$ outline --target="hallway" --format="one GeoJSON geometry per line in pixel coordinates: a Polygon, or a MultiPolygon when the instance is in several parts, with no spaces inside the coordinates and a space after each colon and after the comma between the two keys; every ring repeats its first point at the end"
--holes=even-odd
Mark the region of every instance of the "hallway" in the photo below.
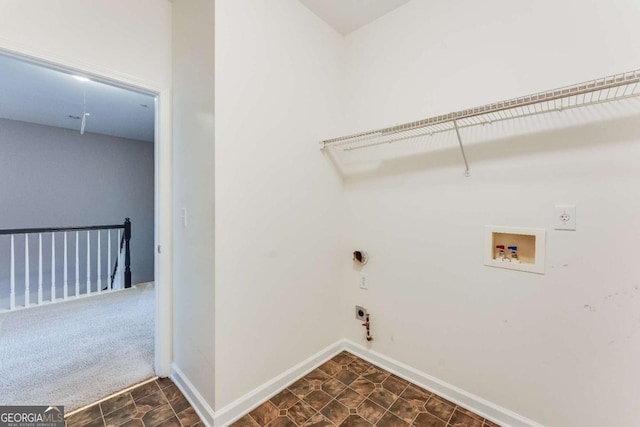
{"type": "Polygon", "coordinates": [[[154,284],[147,284],[116,292],[6,313],[0,314],[0,385],[0,405],[41,405],[55,402],[70,411],[102,398],[155,375],[153,368],[154,350],[154,284]]]}

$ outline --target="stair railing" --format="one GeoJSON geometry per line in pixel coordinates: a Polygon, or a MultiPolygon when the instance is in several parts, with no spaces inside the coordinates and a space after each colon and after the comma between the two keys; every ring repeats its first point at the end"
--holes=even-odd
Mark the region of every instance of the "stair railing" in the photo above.
{"type": "Polygon", "coordinates": [[[131,227],[131,220],[127,217],[123,224],[73,227],[10,229],[0,230],[0,236],[10,235],[9,301],[9,310],[56,302],[87,295],[98,294],[116,289],[131,287],[130,251],[131,227]],[[16,269],[16,242],[19,235],[24,235],[24,256],[23,260],[24,274],[24,298],[21,305],[16,303],[16,269]],[[38,253],[37,282],[37,295],[32,296],[30,257],[30,236],[37,240],[38,253]],[[59,274],[56,252],[56,235],[62,238],[62,296],[57,298],[58,285],[56,281],[59,274]],[[80,267],[84,262],[80,255],[80,234],[86,231],[86,282],[80,278],[80,267]],[[102,286],[102,253],[103,249],[102,236],[106,233],[107,270],[106,285],[102,286]],[[115,262],[111,271],[112,250],[111,246],[112,234],[117,230],[117,241],[121,243],[116,247],[115,262]],[[45,288],[45,282],[43,265],[46,255],[50,257],[50,278],[45,288]],[[69,263],[69,235],[75,238],[75,262],[69,263]],[[50,232],[50,254],[43,255],[43,234],[45,239],[50,232]],[[92,259],[91,248],[92,233],[95,237],[95,259],[92,259]],[[73,275],[74,283],[69,283],[70,267],[74,267],[73,275]],[[50,291],[50,297],[44,298],[45,290],[50,291]],[[70,286],[76,288],[72,296],[69,291],[70,286]],[[92,263],[97,269],[92,277],[92,263]],[[124,269],[117,267],[124,265],[124,269]]]}
{"type": "Polygon", "coordinates": [[[112,289],[118,278],[122,281],[122,277],[118,277],[116,273],[124,271],[122,269],[118,270],[119,261],[122,257],[123,249],[124,248],[125,261],[124,278],[124,288],[131,288],[130,252],[131,223],[129,218],[125,218],[124,231],[119,239],[120,241],[118,252],[118,257],[116,258],[111,277],[110,286],[112,289]]]}

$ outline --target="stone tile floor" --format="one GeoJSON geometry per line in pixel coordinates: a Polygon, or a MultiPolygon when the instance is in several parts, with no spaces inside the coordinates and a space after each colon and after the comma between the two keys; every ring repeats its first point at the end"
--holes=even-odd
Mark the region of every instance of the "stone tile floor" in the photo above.
{"type": "Polygon", "coordinates": [[[65,420],[66,427],[204,427],[198,416],[177,387],[170,379],[162,378],[141,385],[129,391],[117,395],[105,401],[93,405],[79,412],[69,416],[65,420]]]}
{"type": "Polygon", "coordinates": [[[500,427],[480,416],[394,375],[347,352],[342,352],[252,411],[233,424],[232,427],[330,427],[335,426],[352,427],[369,426],[390,427],[500,427]]]}

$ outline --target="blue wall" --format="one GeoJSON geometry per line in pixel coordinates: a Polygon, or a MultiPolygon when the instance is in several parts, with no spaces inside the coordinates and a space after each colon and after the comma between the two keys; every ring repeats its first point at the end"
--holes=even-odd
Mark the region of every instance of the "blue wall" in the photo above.
{"type": "MultiPolygon", "coordinates": [[[[152,143],[88,133],[81,135],[76,131],[9,120],[0,119],[0,229],[118,224],[128,217],[132,219],[131,264],[133,283],[154,281],[154,147],[152,143]]],[[[0,309],[5,307],[9,291],[10,244],[8,236],[0,236],[0,309]]],[[[24,235],[16,236],[16,287],[18,294],[24,293],[24,235]]],[[[69,285],[70,293],[75,290],[75,233],[68,234],[69,285]]],[[[37,235],[30,237],[30,278],[32,291],[37,289],[37,235]]],[[[50,274],[51,232],[44,236],[44,288],[50,293],[50,274]]],[[[56,256],[59,267],[56,272],[56,295],[62,297],[62,233],[56,234],[56,256]]],[[[82,291],[86,288],[86,233],[81,233],[79,245],[80,259],[80,280],[82,291]]],[[[91,236],[92,243],[91,256],[92,284],[96,282],[96,235],[94,231],[91,236]]],[[[106,234],[102,234],[102,283],[106,281],[106,234]]],[[[112,265],[115,260],[116,235],[112,234],[112,265]]]]}

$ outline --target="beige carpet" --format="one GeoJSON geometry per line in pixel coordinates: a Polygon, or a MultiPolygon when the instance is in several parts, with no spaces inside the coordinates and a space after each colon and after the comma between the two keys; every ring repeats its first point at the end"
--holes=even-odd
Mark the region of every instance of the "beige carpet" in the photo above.
{"type": "Polygon", "coordinates": [[[136,383],[153,376],[154,342],[154,313],[155,301],[153,285],[146,285],[106,294],[0,314],[0,405],[64,405],[67,412],[95,401],[136,383]]]}

